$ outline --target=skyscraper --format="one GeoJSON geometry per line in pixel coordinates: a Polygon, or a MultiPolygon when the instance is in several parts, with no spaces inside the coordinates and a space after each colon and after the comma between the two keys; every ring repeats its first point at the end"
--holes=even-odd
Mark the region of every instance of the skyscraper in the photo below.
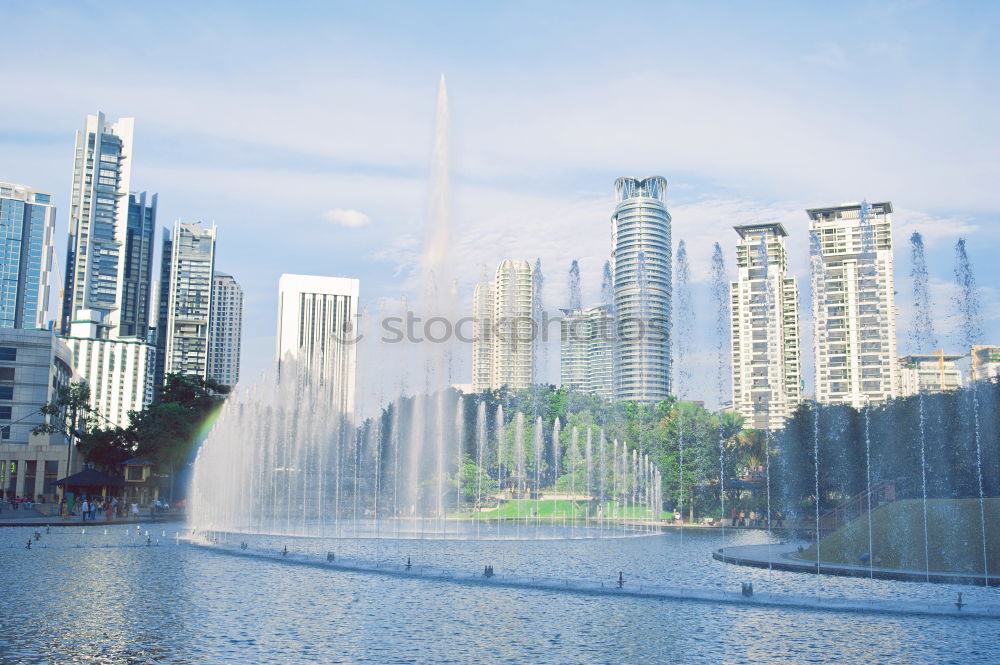
{"type": "Polygon", "coordinates": [[[562,310],[564,315],[561,322],[560,371],[561,386],[569,390],[591,393],[609,399],[613,398],[613,321],[610,311],[610,305],[574,310],[562,310]]]}
{"type": "Polygon", "coordinates": [[[500,263],[491,282],[483,281],[476,288],[473,307],[473,390],[477,392],[505,387],[516,390],[530,387],[534,379],[533,354],[534,333],[533,308],[534,296],[533,269],[529,261],[506,259],[500,263]]]}
{"type": "Polygon", "coordinates": [[[167,374],[174,373],[208,378],[209,321],[210,317],[217,232],[215,226],[203,229],[199,222],[184,223],[177,219],[171,230],[164,230],[157,331],[156,385],[161,385],[167,374]]]}
{"type": "Polygon", "coordinates": [[[342,414],[351,417],[355,407],[357,352],[357,321],[359,280],[350,278],[283,274],[279,281],[276,358],[280,372],[286,359],[294,360],[299,366],[307,368],[311,375],[329,390],[334,407],[342,414]]]}
{"type": "Polygon", "coordinates": [[[129,196],[128,217],[125,238],[125,257],[121,283],[120,312],[118,329],[115,334],[119,337],[134,337],[146,340],[149,336],[150,307],[152,286],[152,270],[156,221],[157,195],[153,194],[147,199],[147,192],[132,192],[129,196]]]}
{"type": "Polygon", "coordinates": [[[49,301],[51,272],[53,259],[55,208],[51,202],[51,195],[20,185],[0,183],[0,327],[7,328],[40,329],[46,326],[49,301]]]}
{"type": "Polygon", "coordinates": [[[870,402],[875,403],[897,396],[898,388],[892,242],[892,204],[888,202],[869,204],[865,202],[809,210],[813,293],[816,399],[821,403],[848,404],[858,409],[870,402]]]}
{"type": "Polygon", "coordinates": [[[76,134],[76,148],[69,206],[69,234],[60,328],[68,334],[71,320],[78,309],[98,310],[113,336],[119,335],[122,313],[122,300],[129,251],[128,232],[134,119],[126,117],[111,125],[107,122],[103,113],[87,116],[83,131],[76,134]]]}
{"type": "Polygon", "coordinates": [[[614,375],[615,399],[653,402],[666,399],[671,391],[671,338],[672,270],[671,218],[665,207],[667,182],[663,177],[649,177],[642,179],[623,177],[615,181],[617,206],[612,217],[612,255],[617,342],[614,375]]]}
{"type": "Polygon", "coordinates": [[[216,272],[213,278],[213,290],[209,323],[208,377],[228,386],[234,386],[239,382],[243,300],[243,292],[240,286],[230,274],[216,272]]]}
{"type": "Polygon", "coordinates": [[[780,223],[745,224],[734,227],[741,239],[737,245],[737,279],[730,284],[733,406],[745,419],[746,426],[758,429],[780,429],[801,402],[801,377],[798,291],[796,278],[788,273],[787,254],[784,239],[788,234],[780,223]]]}

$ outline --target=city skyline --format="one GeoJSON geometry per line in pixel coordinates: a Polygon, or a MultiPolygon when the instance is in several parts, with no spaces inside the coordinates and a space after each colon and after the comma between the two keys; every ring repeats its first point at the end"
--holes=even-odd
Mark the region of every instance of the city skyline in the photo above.
{"type": "MultiPolygon", "coordinates": [[[[715,57],[696,57],[675,75],[642,71],[645,106],[614,71],[618,58],[573,49],[513,79],[501,66],[464,62],[459,44],[428,25],[429,18],[395,5],[393,19],[427,26],[427,34],[391,46],[399,27],[354,16],[333,17],[318,10],[315,25],[334,25],[344,38],[336,48],[327,39],[277,57],[278,69],[310,72],[349,47],[358,62],[372,65],[364,82],[337,67],[322,78],[326,86],[307,89],[275,77],[275,67],[255,67],[262,57],[245,51],[225,69],[180,75],[188,55],[154,53],[141,63],[163,81],[160,93],[149,82],[142,97],[113,80],[98,89],[67,79],[58,67],[67,55],[60,39],[44,53],[26,41],[18,52],[37,56],[13,75],[54,81],[52,90],[10,107],[8,131],[0,136],[0,178],[53,192],[57,211],[57,256],[63,256],[69,201],[67,161],[80,116],[99,107],[113,117],[135,117],[137,154],[133,177],[139,188],[160,193],[160,219],[213,218],[227,229],[225,259],[219,267],[239,276],[247,294],[243,377],[255,377],[270,364],[275,280],[288,269],[359,277],[365,284],[363,304],[419,294],[416,277],[434,88],[440,70],[449,74],[456,139],[454,173],[461,299],[468,304],[480,264],[494,265],[504,256],[539,256],[547,269],[546,308],[551,312],[568,303],[560,276],[572,259],[580,259],[585,304],[595,303],[608,239],[610,183],[625,172],[660,172],[671,180],[674,242],[685,239],[692,259],[693,301],[705,301],[711,243],[719,239],[732,266],[731,223],[776,220],[790,231],[790,269],[802,285],[808,277],[806,208],[838,201],[889,196],[896,205],[894,245],[902,248],[912,230],[924,233],[947,352],[959,350],[949,310],[954,239],[965,234],[981,279],[986,343],[998,336],[996,277],[988,259],[1000,236],[989,223],[999,206],[988,183],[997,121],[963,100],[992,88],[984,66],[996,48],[982,39],[977,19],[934,5],[831,12],[818,8],[771,26],[742,9],[739,24],[752,30],[802,36],[768,44],[715,22],[712,29],[746,53],[736,71],[727,71],[715,57]],[[964,81],[949,81],[939,69],[915,66],[929,58],[971,64],[964,81]],[[847,74],[880,91],[878,108],[858,107],[847,74]],[[388,46],[415,54],[401,71],[375,66],[388,46]],[[194,91],[205,101],[197,114],[165,101],[194,91]],[[939,127],[944,99],[962,110],[964,121],[939,127]],[[259,112],[297,119],[262,133],[259,112]],[[912,104],[914,90],[942,89],[931,103],[912,104]],[[627,116],[638,130],[624,137],[611,128],[627,116]],[[928,26],[952,22],[957,29],[928,38],[928,26]],[[840,47],[838,35],[852,29],[859,47],[840,47]],[[250,72],[261,79],[252,94],[240,90],[250,72]],[[556,86],[558,95],[538,93],[540,81],[556,86]],[[800,103],[823,90],[823,106],[800,103]],[[891,24],[894,39],[888,46],[881,34],[891,24]],[[974,144],[983,158],[971,158],[964,148],[974,144]],[[970,126],[987,128],[970,141],[970,126]],[[516,133],[503,118],[518,118],[516,133]],[[927,140],[927,125],[942,129],[927,140]],[[669,105],[680,95],[688,104],[669,105]]],[[[90,21],[119,26],[157,22],[173,26],[178,42],[216,54],[212,41],[166,14],[111,13],[62,7],[46,13],[12,5],[10,24],[30,35],[42,21],[51,35],[77,31],[90,21]]],[[[710,54],[696,37],[708,29],[687,12],[674,10],[663,27],[682,51],[710,54]]],[[[694,345],[691,394],[713,402],[709,345],[694,345]]],[[[896,256],[901,354],[908,352],[907,257],[896,256]]],[[[577,13],[577,36],[596,35],[602,22],[622,20],[584,6],[577,13]]],[[[535,55],[565,45],[529,25],[519,34],[535,55]]],[[[123,42],[94,57],[130,69],[121,55],[143,31],[122,29],[123,42]]],[[[674,56],[638,39],[629,47],[638,62],[658,58],[669,66],[674,56]]],[[[803,315],[804,383],[813,385],[811,326],[803,315]]],[[[239,21],[251,35],[263,29],[260,15],[250,9],[239,21]]],[[[304,26],[291,16],[269,26],[281,36],[304,26]]],[[[699,309],[695,337],[707,340],[712,318],[699,309]]],[[[501,15],[483,39],[490,44],[511,18],[501,15]]],[[[557,381],[558,365],[550,361],[542,378],[557,381]]],[[[212,24],[217,10],[199,9],[205,24],[212,24]]],[[[802,289],[802,312],[811,311],[808,289],[802,289]]]]}

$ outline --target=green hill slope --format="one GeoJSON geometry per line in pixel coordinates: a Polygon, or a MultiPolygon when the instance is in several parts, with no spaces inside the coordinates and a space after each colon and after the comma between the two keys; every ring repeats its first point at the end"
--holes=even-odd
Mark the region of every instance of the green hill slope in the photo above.
{"type": "MultiPolygon", "coordinates": [[[[820,561],[830,563],[862,565],[861,555],[869,551],[869,517],[871,521],[872,550],[875,567],[924,571],[926,567],[922,500],[900,500],[878,508],[871,515],[859,518],[820,540],[820,561]]],[[[983,545],[979,499],[936,499],[927,501],[928,549],[929,571],[980,574],[983,570],[983,545]]],[[[987,561],[990,574],[1000,573],[1000,497],[985,500],[985,517],[987,534],[987,561]]],[[[815,545],[798,554],[798,559],[816,561],[815,545]]]]}

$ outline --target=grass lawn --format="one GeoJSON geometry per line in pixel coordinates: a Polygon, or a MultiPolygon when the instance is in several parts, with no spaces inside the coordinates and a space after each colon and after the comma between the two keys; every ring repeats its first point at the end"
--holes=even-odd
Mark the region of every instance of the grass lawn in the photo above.
{"type": "MultiPolygon", "coordinates": [[[[871,515],[859,518],[820,540],[820,560],[827,563],[860,564],[860,555],[869,551],[869,516],[872,526],[872,548],[874,564],[879,567],[925,571],[925,556],[922,500],[914,499],[897,501],[878,508],[871,515]]],[[[981,574],[983,570],[983,546],[979,499],[934,499],[927,502],[929,565],[930,571],[981,574]]],[[[985,501],[988,568],[991,574],[1000,573],[1000,498],[992,498],[985,501]]],[[[811,546],[797,556],[804,560],[816,561],[815,546],[811,546]]]]}
{"type": "MultiPolygon", "coordinates": [[[[450,515],[450,517],[470,518],[477,517],[481,519],[495,518],[514,519],[519,518],[528,519],[537,516],[541,519],[584,518],[588,515],[594,519],[598,515],[596,505],[585,501],[572,501],[564,499],[550,500],[514,499],[504,501],[498,509],[495,505],[492,509],[476,513],[459,513],[450,515]]],[[[604,517],[650,518],[651,512],[649,508],[641,507],[630,508],[615,514],[612,502],[606,502],[604,509],[604,517]]]]}

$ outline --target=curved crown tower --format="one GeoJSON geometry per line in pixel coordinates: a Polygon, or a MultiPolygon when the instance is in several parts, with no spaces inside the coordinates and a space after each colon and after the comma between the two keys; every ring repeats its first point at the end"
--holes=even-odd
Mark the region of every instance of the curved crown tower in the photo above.
{"type": "Polygon", "coordinates": [[[612,217],[612,254],[614,285],[614,303],[618,331],[615,357],[614,390],[616,399],[653,402],[668,398],[671,387],[671,328],[672,282],[671,218],[665,207],[667,182],[663,177],[655,176],[642,179],[626,177],[615,180],[617,206],[612,217]]]}

